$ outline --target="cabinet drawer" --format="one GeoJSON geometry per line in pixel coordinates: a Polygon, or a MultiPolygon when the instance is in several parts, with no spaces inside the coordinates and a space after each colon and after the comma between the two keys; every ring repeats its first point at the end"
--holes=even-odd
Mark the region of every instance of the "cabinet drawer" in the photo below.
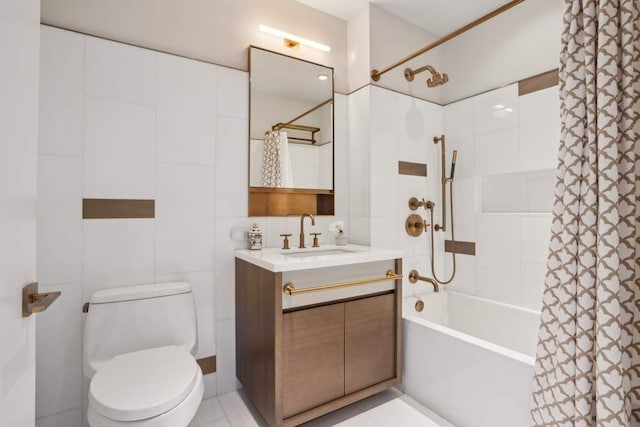
{"type": "Polygon", "coordinates": [[[395,296],[390,294],[366,298],[345,303],[345,395],[395,377],[395,353],[396,329],[395,296]]]}
{"type": "MultiPolygon", "coordinates": [[[[292,283],[296,289],[302,289],[315,287],[319,285],[333,284],[385,276],[387,270],[395,271],[395,264],[393,260],[340,266],[287,272],[282,273],[282,287],[287,283],[292,283]]],[[[319,304],[378,293],[395,289],[395,280],[387,280],[369,284],[321,291],[310,293],[291,295],[282,292],[282,309],[288,309],[319,304]]]]}
{"type": "Polygon", "coordinates": [[[283,347],[282,406],[283,418],[286,418],[335,399],[344,396],[344,304],[330,305],[283,314],[283,347]]]}

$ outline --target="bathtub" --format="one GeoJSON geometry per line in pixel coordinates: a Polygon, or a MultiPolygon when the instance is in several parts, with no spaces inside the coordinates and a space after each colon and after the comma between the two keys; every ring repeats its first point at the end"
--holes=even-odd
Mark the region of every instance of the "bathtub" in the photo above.
{"type": "Polygon", "coordinates": [[[416,297],[406,297],[403,302],[404,344],[404,368],[403,385],[405,393],[458,427],[525,427],[530,425],[529,418],[535,352],[540,313],[535,311],[442,289],[439,293],[430,293],[418,296],[424,303],[424,310],[419,314],[415,309],[416,297]]]}

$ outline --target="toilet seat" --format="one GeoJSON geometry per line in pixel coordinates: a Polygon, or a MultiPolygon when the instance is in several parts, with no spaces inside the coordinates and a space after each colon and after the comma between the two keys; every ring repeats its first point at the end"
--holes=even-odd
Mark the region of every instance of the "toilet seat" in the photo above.
{"type": "Polygon", "coordinates": [[[97,413],[111,420],[123,422],[128,422],[147,419],[163,414],[175,408],[190,395],[198,383],[202,383],[202,374],[193,356],[184,349],[174,346],[166,346],[118,355],[103,365],[94,376],[90,384],[89,397],[89,405],[97,413]]]}

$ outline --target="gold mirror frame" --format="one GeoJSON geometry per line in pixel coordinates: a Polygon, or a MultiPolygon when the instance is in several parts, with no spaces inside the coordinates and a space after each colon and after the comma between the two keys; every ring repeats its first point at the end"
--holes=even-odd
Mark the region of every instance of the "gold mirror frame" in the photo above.
{"type": "Polygon", "coordinates": [[[334,215],[335,211],[334,202],[335,180],[335,108],[332,109],[331,118],[331,140],[333,144],[332,154],[331,189],[284,188],[264,187],[251,187],[251,146],[252,102],[252,75],[254,71],[251,59],[253,50],[259,50],[325,68],[331,72],[331,98],[290,120],[286,125],[291,125],[306,114],[329,103],[335,106],[335,93],[334,68],[266,49],[251,45],[248,50],[249,74],[249,125],[247,148],[249,153],[248,158],[248,213],[249,217],[258,216],[280,216],[301,215],[305,213],[316,215],[334,215]]]}

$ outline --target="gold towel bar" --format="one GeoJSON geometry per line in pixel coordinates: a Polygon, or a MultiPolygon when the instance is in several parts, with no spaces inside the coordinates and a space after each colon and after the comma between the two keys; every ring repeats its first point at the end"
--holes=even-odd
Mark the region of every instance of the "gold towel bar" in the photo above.
{"type": "Polygon", "coordinates": [[[349,287],[369,284],[383,281],[403,279],[401,274],[397,274],[389,269],[384,277],[380,277],[353,281],[340,283],[317,286],[315,287],[305,288],[297,290],[292,283],[286,283],[283,288],[283,292],[292,295],[315,292],[328,290],[349,287]]]}

